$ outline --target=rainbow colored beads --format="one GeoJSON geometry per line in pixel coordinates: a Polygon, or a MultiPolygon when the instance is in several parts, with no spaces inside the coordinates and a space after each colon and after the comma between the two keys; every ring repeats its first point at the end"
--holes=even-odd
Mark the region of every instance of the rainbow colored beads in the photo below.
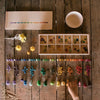
{"type": "Polygon", "coordinates": [[[92,60],[88,59],[6,59],[6,61],[83,61],[88,62],[92,60]]]}

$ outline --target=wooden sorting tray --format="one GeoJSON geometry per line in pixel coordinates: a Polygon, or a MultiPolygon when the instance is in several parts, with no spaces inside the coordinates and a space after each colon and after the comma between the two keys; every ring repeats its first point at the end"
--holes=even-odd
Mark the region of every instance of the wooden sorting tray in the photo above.
{"type": "Polygon", "coordinates": [[[39,55],[89,55],[90,53],[90,48],[89,35],[87,34],[40,34],[39,37],[39,55]]]}

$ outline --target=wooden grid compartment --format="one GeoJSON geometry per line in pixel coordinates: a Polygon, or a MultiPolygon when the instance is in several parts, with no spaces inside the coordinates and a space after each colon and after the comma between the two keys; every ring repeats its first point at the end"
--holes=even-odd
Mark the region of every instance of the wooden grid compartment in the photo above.
{"type": "Polygon", "coordinates": [[[90,53],[90,48],[89,35],[87,34],[40,34],[39,37],[39,55],[89,55],[90,53]]]}

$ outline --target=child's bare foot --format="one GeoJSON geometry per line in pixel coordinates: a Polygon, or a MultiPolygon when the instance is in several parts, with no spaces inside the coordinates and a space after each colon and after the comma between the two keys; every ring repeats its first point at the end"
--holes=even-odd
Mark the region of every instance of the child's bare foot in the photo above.
{"type": "Polygon", "coordinates": [[[79,100],[78,93],[77,81],[72,81],[74,82],[70,82],[66,85],[68,86],[68,90],[73,99],[74,100],[79,100]]]}

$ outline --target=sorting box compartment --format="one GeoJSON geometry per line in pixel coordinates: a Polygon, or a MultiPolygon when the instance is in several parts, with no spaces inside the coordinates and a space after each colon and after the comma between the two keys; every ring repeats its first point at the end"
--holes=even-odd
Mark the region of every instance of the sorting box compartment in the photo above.
{"type": "Polygon", "coordinates": [[[39,55],[89,55],[90,53],[90,45],[89,38],[89,34],[39,34],[39,55]]]}

